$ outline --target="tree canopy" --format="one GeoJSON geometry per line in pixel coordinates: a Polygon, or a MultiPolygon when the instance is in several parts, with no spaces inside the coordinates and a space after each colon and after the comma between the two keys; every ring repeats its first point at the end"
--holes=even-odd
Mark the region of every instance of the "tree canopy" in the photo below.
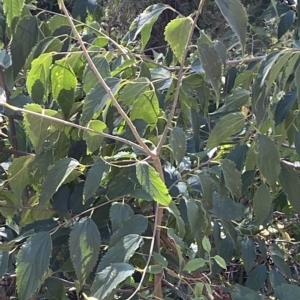
{"type": "Polygon", "coordinates": [[[0,7],[0,80],[1,126],[0,145],[0,237],[0,299],[191,299],[195,300],[218,299],[299,299],[299,268],[300,158],[300,18],[300,9],[294,1],[186,0],[153,1],[39,0],[2,0],[0,7]]]}

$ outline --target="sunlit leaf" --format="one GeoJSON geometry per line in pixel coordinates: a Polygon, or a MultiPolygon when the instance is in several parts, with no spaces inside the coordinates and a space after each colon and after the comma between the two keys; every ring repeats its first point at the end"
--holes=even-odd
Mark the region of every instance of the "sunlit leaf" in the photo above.
{"type": "Polygon", "coordinates": [[[54,194],[62,184],[64,181],[70,174],[79,164],[80,163],[76,160],[71,158],[64,158],[51,167],[46,177],[42,187],[42,191],[39,199],[39,203],[40,205],[44,205],[54,194]]]}
{"type": "Polygon", "coordinates": [[[27,156],[22,156],[24,157],[15,158],[12,163],[9,167],[8,171],[9,177],[9,182],[11,186],[13,192],[17,199],[21,199],[22,197],[23,191],[27,184],[29,184],[29,175],[28,166],[33,159],[33,157],[27,156]]]}
{"type": "Polygon", "coordinates": [[[3,3],[3,8],[6,15],[6,20],[9,28],[10,27],[11,27],[13,19],[21,16],[22,10],[24,6],[25,2],[25,0],[13,0],[15,1],[8,0],[4,0],[3,3]]]}
{"type": "Polygon", "coordinates": [[[134,101],[130,115],[131,120],[141,119],[145,120],[148,124],[156,124],[158,119],[159,113],[159,104],[158,99],[154,91],[147,91],[142,94],[139,97],[136,101],[134,101]]]}
{"type": "Polygon", "coordinates": [[[49,90],[48,83],[50,72],[50,67],[52,63],[53,55],[52,53],[44,53],[34,60],[33,59],[32,65],[27,77],[26,83],[28,91],[34,103],[42,103],[45,99],[49,90]]]}
{"type": "Polygon", "coordinates": [[[52,90],[53,96],[58,103],[66,119],[68,118],[74,102],[75,100],[75,90],[77,85],[77,81],[76,76],[74,72],[68,63],[69,62],[65,59],[56,61],[54,65],[51,70],[51,80],[52,90]]]}
{"type": "Polygon", "coordinates": [[[137,164],[136,169],[136,174],[137,178],[143,189],[152,196],[154,200],[158,203],[163,205],[168,206],[171,201],[171,196],[170,196],[165,184],[161,179],[159,175],[152,166],[145,162],[141,162],[137,164]]]}
{"type": "Polygon", "coordinates": [[[95,223],[89,218],[84,218],[75,224],[70,233],[69,246],[71,259],[79,281],[82,287],[88,277],[88,276],[93,269],[97,261],[100,250],[101,240],[99,231],[95,223]]]}
{"type": "Polygon", "coordinates": [[[96,132],[89,131],[87,130],[83,132],[83,137],[85,140],[87,144],[87,149],[89,153],[93,153],[94,151],[99,150],[100,147],[103,140],[103,136],[102,136],[98,133],[102,133],[105,130],[106,126],[106,124],[101,121],[97,120],[91,120],[87,125],[86,127],[96,131],[96,132]]]}
{"type": "Polygon", "coordinates": [[[179,62],[181,62],[183,57],[184,52],[187,47],[188,40],[192,26],[192,20],[189,16],[185,18],[179,18],[175,19],[168,23],[168,24],[165,29],[165,38],[168,43],[169,43],[172,50],[176,56],[179,62]]]}
{"type": "Polygon", "coordinates": [[[135,269],[134,267],[126,263],[113,263],[107,267],[96,275],[94,282],[92,286],[92,295],[99,299],[103,299],[111,293],[113,289],[114,289],[123,281],[134,273],[135,269]]]}

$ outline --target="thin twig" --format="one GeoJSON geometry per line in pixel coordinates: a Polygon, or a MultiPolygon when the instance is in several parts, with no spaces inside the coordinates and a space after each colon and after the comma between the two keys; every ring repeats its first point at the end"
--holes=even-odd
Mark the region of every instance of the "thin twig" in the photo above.
{"type": "MultiPolygon", "coordinates": [[[[163,133],[157,146],[155,150],[156,154],[160,153],[162,147],[167,137],[175,112],[177,105],[177,104],[179,97],[180,89],[183,78],[185,66],[184,64],[189,50],[189,46],[188,48],[187,46],[183,54],[182,60],[178,74],[177,84],[174,96],[173,104],[169,115],[168,120],[163,133]]],[[[197,21],[201,13],[204,4],[206,0],[201,0],[199,4],[199,6],[192,24],[187,41],[187,45],[188,45],[192,38],[197,21]]]]}
{"type": "Polygon", "coordinates": [[[121,137],[97,131],[90,128],[79,125],[65,120],[46,115],[21,108],[13,106],[7,103],[1,103],[1,105],[10,109],[17,112],[25,113],[37,116],[41,118],[42,118],[68,126],[69,126],[82,130],[92,132],[104,137],[119,141],[125,144],[127,144],[138,149],[142,151],[145,151],[145,149],[139,145],[135,143],[121,137]]]}

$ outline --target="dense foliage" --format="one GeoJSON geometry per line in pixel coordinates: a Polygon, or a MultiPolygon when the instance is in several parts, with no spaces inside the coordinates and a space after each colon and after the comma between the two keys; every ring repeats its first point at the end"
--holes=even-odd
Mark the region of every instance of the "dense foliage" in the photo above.
{"type": "Polygon", "coordinates": [[[0,252],[0,299],[102,299],[298,299],[299,230],[300,194],[299,164],[300,158],[300,20],[300,8],[289,1],[241,1],[237,0],[193,1],[133,1],[107,1],[85,0],[66,1],[2,0],[0,12],[0,78],[2,111],[0,149],[1,175],[0,206],[1,237],[0,252]]]}

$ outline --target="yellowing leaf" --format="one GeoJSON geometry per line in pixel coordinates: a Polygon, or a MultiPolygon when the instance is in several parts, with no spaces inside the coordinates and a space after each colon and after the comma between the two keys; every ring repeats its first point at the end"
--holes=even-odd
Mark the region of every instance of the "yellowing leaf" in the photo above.
{"type": "Polygon", "coordinates": [[[181,62],[183,57],[184,52],[188,45],[188,40],[189,36],[192,26],[192,19],[188,17],[184,18],[181,18],[175,19],[168,23],[165,30],[165,37],[166,41],[170,44],[171,48],[176,56],[179,62],[181,62]]]}
{"type": "Polygon", "coordinates": [[[156,202],[163,205],[168,206],[172,199],[165,184],[161,179],[155,169],[145,162],[141,162],[137,164],[136,171],[136,175],[139,182],[144,190],[151,195],[156,202]]]}

